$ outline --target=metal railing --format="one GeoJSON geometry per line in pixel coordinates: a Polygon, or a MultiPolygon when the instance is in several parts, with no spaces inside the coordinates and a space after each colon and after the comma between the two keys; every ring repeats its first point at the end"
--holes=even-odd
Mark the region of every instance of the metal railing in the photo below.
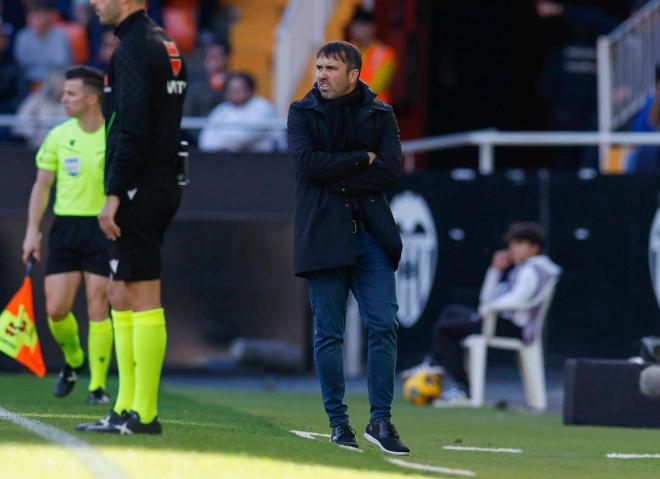
{"type": "MultiPolygon", "coordinates": [[[[660,133],[583,132],[503,132],[495,130],[482,130],[476,131],[446,135],[402,142],[402,146],[404,158],[403,167],[405,173],[412,173],[415,169],[415,154],[420,153],[461,147],[472,146],[479,147],[479,172],[484,175],[493,174],[495,167],[495,147],[507,146],[512,147],[522,146],[527,147],[560,146],[593,146],[597,145],[604,149],[612,145],[660,145],[660,133]]],[[[605,172],[605,163],[601,160],[600,170],[605,172]]]]}
{"type": "Polygon", "coordinates": [[[608,35],[598,38],[598,77],[599,131],[612,131],[620,128],[638,112],[647,98],[655,90],[655,68],[660,62],[660,0],[651,0],[631,17],[608,35]]]}
{"type": "MultiPolygon", "coordinates": [[[[286,129],[286,120],[283,118],[278,118],[259,120],[252,120],[248,122],[229,121],[225,121],[209,123],[207,117],[184,117],[182,120],[182,129],[187,130],[200,130],[207,126],[211,126],[214,128],[244,128],[246,127],[255,129],[280,131],[286,129]]],[[[66,117],[54,118],[20,118],[14,115],[0,114],[0,127],[14,127],[18,125],[25,125],[37,128],[51,128],[69,119],[66,117]]]]}
{"type": "MultiPolygon", "coordinates": [[[[589,146],[600,146],[602,150],[614,145],[660,145],[660,133],[602,132],[504,132],[493,129],[488,129],[402,141],[403,161],[403,169],[405,173],[415,172],[415,154],[464,147],[477,147],[479,151],[479,173],[484,174],[493,174],[495,167],[495,147],[589,146]]],[[[221,122],[213,123],[213,128],[230,128],[235,127],[282,131],[286,131],[286,121],[283,117],[249,122],[221,122]]],[[[0,115],[0,127],[10,127],[26,123],[38,127],[52,127],[66,120],[66,118],[34,119],[22,119],[12,115],[0,115]]],[[[183,117],[182,128],[189,130],[199,130],[207,126],[208,120],[204,117],[183,117]]],[[[605,163],[601,161],[601,171],[605,171],[605,163]]]]}
{"type": "Polygon", "coordinates": [[[275,51],[273,59],[273,97],[275,101],[276,110],[282,117],[287,114],[290,101],[298,85],[306,71],[309,60],[324,41],[326,26],[336,6],[336,0],[291,0],[288,5],[275,35],[275,51]]]}

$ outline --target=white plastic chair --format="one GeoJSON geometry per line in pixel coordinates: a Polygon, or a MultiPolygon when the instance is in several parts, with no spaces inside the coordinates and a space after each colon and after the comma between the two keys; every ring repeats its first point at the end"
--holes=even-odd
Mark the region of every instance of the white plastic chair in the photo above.
{"type": "Polygon", "coordinates": [[[497,318],[497,313],[487,314],[483,318],[482,334],[468,336],[463,342],[463,346],[468,350],[468,372],[470,387],[470,402],[472,406],[479,407],[483,405],[484,398],[487,352],[488,347],[509,350],[518,352],[518,362],[527,403],[530,408],[541,411],[546,410],[547,402],[543,349],[543,328],[559,277],[544,286],[544,290],[531,302],[523,309],[527,310],[542,305],[535,327],[535,333],[532,342],[528,344],[519,339],[494,336],[497,318]]]}

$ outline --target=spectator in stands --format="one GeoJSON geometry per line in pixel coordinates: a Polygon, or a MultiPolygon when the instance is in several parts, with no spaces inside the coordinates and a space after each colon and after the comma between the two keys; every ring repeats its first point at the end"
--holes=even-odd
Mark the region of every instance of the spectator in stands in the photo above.
{"type": "MultiPolygon", "coordinates": [[[[604,34],[615,28],[619,21],[606,15],[601,8],[566,5],[553,1],[541,0],[536,2],[537,14],[542,18],[563,17],[568,20],[574,31],[574,40],[552,53],[545,67],[541,83],[541,96],[550,104],[552,128],[559,131],[593,131],[597,129],[597,87],[596,36],[604,34]]],[[[560,149],[557,166],[578,166],[596,168],[598,164],[597,148],[570,147],[560,149]]]]}
{"type": "Polygon", "coordinates": [[[547,284],[561,273],[561,268],[541,253],[545,244],[544,233],[540,225],[530,222],[518,222],[511,224],[505,236],[508,248],[495,253],[484,280],[479,299],[480,304],[478,312],[464,306],[453,305],[447,307],[433,327],[433,344],[431,364],[442,365],[457,385],[453,388],[449,388],[443,396],[446,400],[457,402],[468,398],[468,383],[463,363],[462,340],[471,334],[481,334],[482,322],[481,316],[496,312],[498,316],[496,336],[513,337],[528,342],[533,339],[534,332],[535,308],[526,307],[544,288],[547,284]]]}
{"type": "Polygon", "coordinates": [[[36,150],[42,143],[51,127],[44,124],[44,120],[61,119],[65,118],[66,112],[60,100],[63,92],[65,78],[62,71],[52,71],[44,80],[38,90],[31,93],[19,107],[17,114],[18,124],[13,130],[14,135],[23,138],[31,148],[36,150]]]}
{"type": "Polygon", "coordinates": [[[105,30],[101,35],[101,42],[98,50],[91,61],[91,65],[105,72],[109,64],[111,57],[119,43],[119,38],[115,36],[112,30],[105,30]]]}
{"type": "Polygon", "coordinates": [[[360,78],[376,92],[380,100],[387,103],[391,102],[391,88],[396,66],[396,57],[394,49],[375,38],[376,28],[375,19],[372,13],[361,7],[357,7],[348,28],[348,41],[358,47],[362,53],[363,63],[360,78]]]}
{"type": "Polygon", "coordinates": [[[200,44],[208,43],[207,39],[211,39],[224,43],[228,43],[230,26],[233,21],[238,17],[238,10],[236,6],[222,4],[225,3],[217,0],[200,0],[198,6],[198,21],[197,26],[199,34],[200,44]]]}
{"type": "MultiPolygon", "coordinates": [[[[632,130],[636,132],[658,132],[660,129],[660,63],[655,68],[655,81],[656,87],[654,95],[649,95],[643,107],[635,117],[632,126],[632,130]]],[[[635,148],[629,155],[627,161],[626,170],[631,173],[642,172],[656,172],[660,171],[660,148],[656,145],[645,145],[635,148]]]]}
{"type": "Polygon", "coordinates": [[[94,12],[90,4],[89,0],[72,0],[71,10],[71,15],[73,20],[77,23],[84,26],[88,26],[92,21],[94,17],[94,12]]]}
{"type": "Polygon", "coordinates": [[[226,102],[219,104],[209,115],[206,127],[202,131],[199,138],[199,148],[203,151],[258,152],[266,152],[279,149],[280,141],[278,135],[271,130],[260,128],[255,128],[249,124],[259,120],[276,119],[277,115],[273,105],[265,98],[254,95],[255,87],[255,81],[251,75],[244,73],[237,73],[230,76],[227,82],[226,93],[226,102]],[[222,122],[237,123],[244,126],[217,126],[222,122]]]}
{"type": "Polygon", "coordinates": [[[3,114],[15,113],[20,102],[26,94],[22,74],[20,69],[12,60],[11,52],[9,50],[9,40],[4,32],[0,28],[0,113],[3,114]]]}
{"type": "Polygon", "coordinates": [[[51,3],[47,0],[32,0],[28,7],[27,20],[27,26],[18,33],[15,46],[15,60],[24,70],[27,80],[33,84],[38,85],[51,71],[69,66],[72,60],[72,55],[69,40],[65,32],[55,26],[56,13],[51,3]]]}
{"type": "Polygon", "coordinates": [[[569,5],[554,1],[546,0],[537,0],[535,4],[537,13],[542,18],[565,17],[573,27],[581,30],[589,34],[594,37],[606,34],[615,28],[620,22],[620,20],[612,17],[605,13],[601,7],[589,6],[569,5]]]}
{"type": "Polygon", "coordinates": [[[204,70],[201,76],[192,80],[186,95],[184,106],[184,116],[205,117],[210,113],[213,108],[225,100],[225,89],[229,72],[229,60],[230,52],[227,44],[219,41],[215,41],[205,46],[203,64],[204,70]]]}

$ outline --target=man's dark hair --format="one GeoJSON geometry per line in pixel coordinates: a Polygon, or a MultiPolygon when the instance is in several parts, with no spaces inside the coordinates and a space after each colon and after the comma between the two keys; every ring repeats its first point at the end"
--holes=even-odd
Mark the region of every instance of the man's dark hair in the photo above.
{"type": "Polygon", "coordinates": [[[317,59],[321,57],[337,59],[345,63],[349,72],[354,69],[361,70],[362,66],[362,56],[359,50],[355,46],[348,42],[344,41],[335,41],[324,44],[319,50],[316,56],[317,59]]]}
{"type": "Polygon", "coordinates": [[[29,12],[46,11],[52,11],[56,9],[52,1],[48,0],[32,0],[28,2],[26,10],[29,12]]]}
{"type": "Polygon", "coordinates": [[[222,48],[227,56],[231,55],[231,51],[229,43],[226,41],[215,37],[210,39],[207,42],[204,46],[206,48],[212,47],[216,47],[218,46],[222,48]]]}
{"type": "Polygon", "coordinates": [[[351,19],[351,23],[355,22],[370,23],[375,23],[375,18],[374,14],[370,11],[358,5],[355,10],[351,19]]]}
{"type": "Polygon", "coordinates": [[[68,69],[65,74],[66,80],[81,79],[83,83],[83,85],[93,90],[97,95],[102,95],[104,84],[104,76],[102,72],[95,68],[87,66],[75,66],[68,69]]]}
{"type": "Polygon", "coordinates": [[[232,73],[228,79],[227,84],[231,81],[235,79],[239,79],[244,81],[248,87],[251,92],[254,93],[256,86],[256,82],[254,78],[251,74],[243,72],[239,72],[235,73],[232,73]]]}
{"type": "Polygon", "coordinates": [[[541,249],[543,249],[545,245],[545,235],[542,227],[538,223],[530,222],[514,222],[509,227],[504,237],[505,242],[520,242],[525,241],[537,246],[541,249]]]}

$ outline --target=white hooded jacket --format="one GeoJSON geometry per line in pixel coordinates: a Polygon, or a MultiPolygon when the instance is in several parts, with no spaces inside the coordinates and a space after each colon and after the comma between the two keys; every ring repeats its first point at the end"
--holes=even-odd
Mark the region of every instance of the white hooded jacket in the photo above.
{"type": "Polygon", "coordinates": [[[503,282],[501,271],[492,267],[487,271],[481,291],[479,313],[483,314],[497,313],[499,317],[510,320],[520,328],[527,329],[536,319],[535,315],[540,307],[529,307],[530,303],[534,301],[550,282],[557,279],[563,270],[545,255],[537,255],[514,267],[503,282]]]}

